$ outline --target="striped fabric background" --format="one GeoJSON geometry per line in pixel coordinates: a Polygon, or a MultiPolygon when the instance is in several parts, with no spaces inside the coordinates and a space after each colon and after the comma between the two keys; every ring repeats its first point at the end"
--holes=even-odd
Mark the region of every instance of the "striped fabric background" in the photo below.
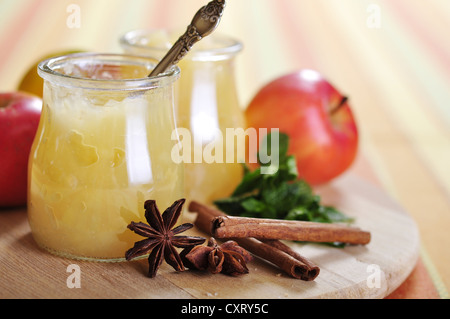
{"type": "MultiPolygon", "coordinates": [[[[349,96],[360,126],[362,138],[360,158],[353,169],[358,173],[378,183],[412,215],[419,226],[422,242],[422,258],[412,276],[392,297],[397,298],[447,298],[450,285],[450,236],[448,232],[450,223],[450,0],[229,0],[219,31],[243,40],[245,51],[239,56],[237,77],[243,108],[262,85],[278,76],[303,68],[313,68],[319,70],[344,93],[349,96]]],[[[110,52],[121,52],[117,39],[126,32],[136,28],[184,27],[189,23],[194,12],[208,1],[200,0],[0,0],[0,91],[15,90],[25,71],[43,56],[68,49],[110,52]],[[72,5],[80,9],[80,25],[72,29],[68,23],[72,5]]]]}

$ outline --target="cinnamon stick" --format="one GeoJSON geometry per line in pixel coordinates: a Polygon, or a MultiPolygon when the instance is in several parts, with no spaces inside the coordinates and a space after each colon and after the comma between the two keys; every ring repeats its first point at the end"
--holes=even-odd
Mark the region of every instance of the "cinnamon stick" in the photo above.
{"type": "Polygon", "coordinates": [[[334,224],[330,224],[310,222],[279,220],[238,217],[224,216],[220,216],[213,219],[212,230],[212,236],[219,238],[243,238],[252,237],[260,239],[274,239],[300,241],[315,242],[336,242],[357,245],[365,245],[369,243],[371,239],[371,234],[358,228],[334,224]]]}
{"type": "Polygon", "coordinates": [[[305,268],[309,270],[307,275],[311,278],[315,278],[319,275],[320,269],[319,267],[314,264],[309,260],[290,248],[290,247],[278,240],[262,240],[262,242],[279,250],[284,252],[305,265],[305,266],[301,267],[297,267],[292,270],[297,273],[304,271],[300,268],[305,268]]]}
{"type": "MultiPolygon", "coordinates": [[[[229,238],[236,241],[242,247],[246,249],[256,256],[269,262],[277,266],[288,274],[294,278],[306,281],[312,281],[320,274],[320,268],[315,265],[310,261],[293,250],[288,246],[277,240],[264,240],[264,242],[254,238],[229,238]]],[[[226,216],[223,212],[194,201],[189,204],[189,211],[197,213],[197,217],[194,223],[197,228],[210,235],[212,230],[212,221],[216,218],[222,216],[226,216]]]]}
{"type": "Polygon", "coordinates": [[[269,243],[265,243],[253,238],[242,238],[240,239],[233,239],[242,247],[259,257],[274,264],[292,277],[306,281],[312,281],[319,275],[320,269],[310,262],[305,263],[304,260],[307,258],[302,257],[301,260],[295,258],[295,252],[288,253],[275,247],[269,243]]]}

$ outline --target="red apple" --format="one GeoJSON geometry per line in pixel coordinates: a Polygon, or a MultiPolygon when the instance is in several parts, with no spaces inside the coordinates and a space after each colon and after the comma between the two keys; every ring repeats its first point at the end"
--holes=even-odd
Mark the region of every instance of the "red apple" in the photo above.
{"type": "Polygon", "coordinates": [[[21,92],[14,92],[10,93],[0,93],[0,207],[13,207],[25,205],[27,201],[27,183],[28,159],[30,151],[39,123],[42,106],[42,101],[40,97],[21,92]]]}
{"type": "Polygon", "coordinates": [[[296,156],[299,175],[313,186],[327,183],[349,169],[357,154],[358,146],[358,129],[347,98],[340,93],[319,72],[312,70],[301,70],[301,71],[278,78],[261,89],[250,103],[246,111],[246,117],[249,127],[260,128],[279,128],[280,132],[288,134],[290,138],[289,154],[296,156]]]}

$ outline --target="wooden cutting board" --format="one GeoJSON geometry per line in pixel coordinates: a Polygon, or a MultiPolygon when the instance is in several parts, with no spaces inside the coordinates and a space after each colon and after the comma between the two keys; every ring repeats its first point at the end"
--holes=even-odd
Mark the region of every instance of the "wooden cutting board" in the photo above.
{"type": "MultiPolygon", "coordinates": [[[[147,260],[118,263],[94,263],[71,260],[54,256],[38,248],[31,235],[25,210],[0,211],[0,298],[190,298],[252,299],[301,298],[383,298],[395,290],[408,276],[416,264],[419,253],[419,237],[417,228],[410,216],[381,190],[354,175],[350,174],[331,185],[316,191],[322,195],[323,203],[334,205],[346,214],[356,218],[356,226],[373,233],[370,245],[348,247],[341,249],[315,244],[288,244],[321,268],[320,274],[314,282],[306,282],[290,278],[277,268],[269,263],[256,259],[248,265],[250,273],[237,278],[200,272],[188,271],[178,274],[164,262],[155,279],[146,278],[147,260]],[[67,281],[72,272],[68,267],[73,264],[79,265],[81,288],[68,288],[67,281]]],[[[202,234],[194,229],[191,234],[202,234]]]]}

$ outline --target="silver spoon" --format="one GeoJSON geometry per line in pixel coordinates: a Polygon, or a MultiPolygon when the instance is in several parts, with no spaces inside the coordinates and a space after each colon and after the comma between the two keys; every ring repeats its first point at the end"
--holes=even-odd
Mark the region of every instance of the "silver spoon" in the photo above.
{"type": "Polygon", "coordinates": [[[177,64],[190,51],[194,44],[210,34],[216,29],[220,22],[226,4],[226,0],[213,0],[197,12],[187,30],[175,43],[149,76],[150,77],[156,76],[164,72],[172,66],[177,64]]]}

